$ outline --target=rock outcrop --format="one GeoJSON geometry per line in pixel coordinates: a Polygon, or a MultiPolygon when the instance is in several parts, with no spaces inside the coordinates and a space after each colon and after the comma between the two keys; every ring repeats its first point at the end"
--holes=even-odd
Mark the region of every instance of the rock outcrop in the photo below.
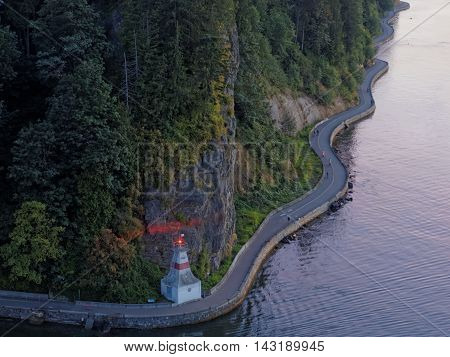
{"type": "Polygon", "coordinates": [[[308,125],[315,123],[334,114],[342,111],[346,108],[346,104],[341,99],[337,99],[329,106],[320,105],[313,99],[305,95],[294,94],[289,92],[285,92],[273,96],[269,99],[270,113],[274,123],[275,127],[281,130],[287,134],[294,134],[301,130],[308,125]]]}
{"type": "MultiPolygon", "coordinates": [[[[185,223],[179,232],[185,233],[186,240],[190,249],[190,258],[194,265],[203,249],[209,260],[209,265],[212,271],[217,269],[225,255],[230,254],[235,234],[234,181],[234,174],[236,158],[235,138],[236,126],[236,119],[234,115],[234,84],[236,80],[239,63],[239,50],[237,30],[235,26],[229,33],[229,44],[231,51],[228,74],[226,78],[225,96],[231,99],[220,109],[225,122],[226,131],[219,140],[212,142],[196,164],[187,169],[183,179],[178,179],[172,184],[167,193],[148,192],[144,203],[146,224],[164,224],[175,221],[185,223]]],[[[144,245],[143,256],[165,268],[170,264],[171,250],[172,233],[162,234],[151,234],[147,232],[143,239],[144,245]]]]}

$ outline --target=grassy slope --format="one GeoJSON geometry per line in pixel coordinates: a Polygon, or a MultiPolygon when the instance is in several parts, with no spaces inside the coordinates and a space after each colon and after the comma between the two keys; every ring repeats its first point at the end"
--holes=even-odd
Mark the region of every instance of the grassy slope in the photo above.
{"type": "Polygon", "coordinates": [[[273,174],[266,167],[261,169],[260,175],[266,178],[265,182],[259,182],[246,192],[241,192],[236,195],[235,203],[236,207],[236,226],[237,240],[230,254],[222,263],[219,269],[208,277],[202,279],[204,289],[210,289],[219,282],[226,273],[236,255],[245,243],[249,240],[265,218],[271,211],[301,196],[315,186],[319,180],[322,174],[322,166],[319,159],[309,146],[309,132],[312,127],[307,127],[294,137],[282,136],[281,147],[286,146],[295,147],[298,152],[303,154],[289,160],[291,169],[288,172],[288,176],[285,180],[274,177],[278,171],[276,169],[273,174]],[[267,183],[268,179],[275,179],[267,183]]]}

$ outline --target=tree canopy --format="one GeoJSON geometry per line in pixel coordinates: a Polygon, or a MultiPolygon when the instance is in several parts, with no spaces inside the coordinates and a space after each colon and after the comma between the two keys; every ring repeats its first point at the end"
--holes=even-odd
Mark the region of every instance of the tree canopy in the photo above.
{"type": "Polygon", "coordinates": [[[10,243],[1,246],[0,254],[4,261],[4,265],[9,271],[9,275],[12,281],[16,281],[22,279],[31,283],[37,284],[48,283],[52,274],[55,270],[53,265],[58,259],[62,258],[63,252],[60,246],[60,238],[63,228],[55,225],[55,221],[49,217],[44,204],[36,201],[25,201],[15,215],[15,222],[14,227],[10,235],[10,243]]]}

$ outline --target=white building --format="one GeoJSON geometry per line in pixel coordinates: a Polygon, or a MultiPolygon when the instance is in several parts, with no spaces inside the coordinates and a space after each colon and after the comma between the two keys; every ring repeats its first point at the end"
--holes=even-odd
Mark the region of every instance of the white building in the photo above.
{"type": "Polygon", "coordinates": [[[194,276],[190,268],[187,252],[189,251],[186,247],[184,239],[184,235],[182,235],[174,241],[173,254],[169,273],[161,280],[161,293],[169,300],[179,304],[190,301],[200,299],[201,297],[201,281],[194,276]]]}

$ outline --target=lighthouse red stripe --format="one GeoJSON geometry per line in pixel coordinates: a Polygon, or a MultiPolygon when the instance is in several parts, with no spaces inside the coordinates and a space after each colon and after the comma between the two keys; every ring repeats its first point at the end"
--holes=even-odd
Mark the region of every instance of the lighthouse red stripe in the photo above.
{"type": "Polygon", "coordinates": [[[176,263],[174,263],[174,269],[181,270],[189,268],[189,262],[184,262],[186,263],[180,263],[182,264],[176,263]]]}

